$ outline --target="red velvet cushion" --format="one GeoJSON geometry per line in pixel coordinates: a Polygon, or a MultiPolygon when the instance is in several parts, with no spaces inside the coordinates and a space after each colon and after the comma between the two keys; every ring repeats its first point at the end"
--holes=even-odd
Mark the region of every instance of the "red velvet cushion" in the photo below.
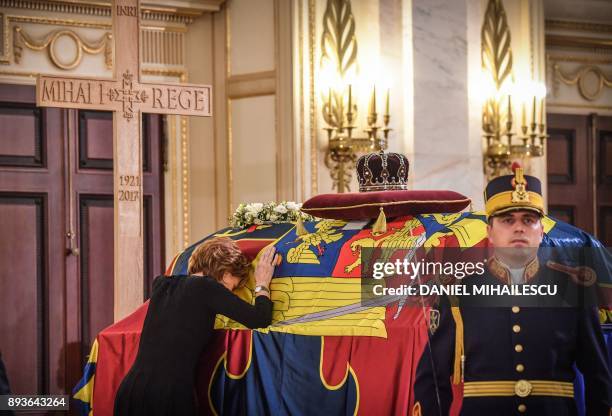
{"type": "Polygon", "coordinates": [[[321,194],[307,200],[302,206],[301,211],[321,218],[351,220],[368,219],[376,218],[379,213],[382,206],[387,218],[400,216],[433,213],[454,213],[459,212],[468,206],[471,200],[465,196],[453,191],[437,190],[395,190],[371,192],[335,194],[321,194]]]}

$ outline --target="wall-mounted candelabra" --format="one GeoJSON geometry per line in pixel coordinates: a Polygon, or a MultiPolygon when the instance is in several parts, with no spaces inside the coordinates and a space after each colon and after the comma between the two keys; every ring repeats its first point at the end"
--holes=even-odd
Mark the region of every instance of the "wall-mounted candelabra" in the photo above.
{"type": "MultiPolygon", "coordinates": [[[[366,89],[377,83],[380,87],[381,80],[379,76],[366,83],[357,76],[357,41],[355,35],[355,21],[352,13],[350,0],[327,0],[322,24],[323,28],[321,40],[321,59],[319,76],[319,95],[328,143],[324,164],[329,168],[334,188],[340,193],[351,190],[349,186],[359,153],[386,149],[390,130],[389,90],[386,91],[385,111],[381,118],[377,110],[377,101],[376,88],[374,85],[369,98],[369,106],[367,116],[364,121],[359,122],[357,99],[364,91],[363,84],[369,84],[366,89]],[[366,127],[359,127],[360,123],[366,127]]],[[[369,70],[374,65],[369,65],[369,70]]]]}
{"type": "Polygon", "coordinates": [[[330,170],[335,189],[340,193],[350,190],[349,184],[354,170],[356,160],[359,153],[386,149],[390,130],[389,125],[390,120],[389,105],[390,93],[387,89],[385,104],[385,111],[382,117],[382,124],[379,124],[379,115],[377,111],[377,105],[376,88],[374,87],[371,95],[367,117],[367,126],[363,131],[368,135],[360,138],[353,133],[356,128],[355,121],[357,117],[357,105],[354,103],[352,85],[349,84],[347,88],[339,91],[329,88],[326,100],[323,107],[323,117],[327,125],[324,129],[327,133],[328,149],[325,161],[327,166],[330,170]]]}
{"type": "Polygon", "coordinates": [[[485,169],[488,179],[510,173],[512,162],[521,160],[525,164],[529,158],[543,156],[545,139],[547,138],[546,129],[546,117],[544,99],[534,95],[530,101],[531,112],[528,118],[528,104],[524,102],[520,103],[521,113],[520,124],[514,127],[514,123],[512,95],[508,94],[499,99],[493,97],[488,99],[483,110],[482,123],[483,135],[486,141],[485,169]],[[539,101],[539,113],[538,110],[538,99],[539,101]]]}
{"type": "Polygon", "coordinates": [[[507,19],[502,0],[489,0],[485,14],[481,34],[481,42],[482,84],[487,86],[482,114],[482,129],[486,144],[483,167],[488,179],[510,173],[513,162],[520,161],[522,165],[528,165],[530,158],[543,156],[546,136],[545,87],[541,84],[530,82],[514,83],[510,28],[507,19]],[[520,123],[515,128],[513,108],[520,109],[521,115],[520,123]]]}

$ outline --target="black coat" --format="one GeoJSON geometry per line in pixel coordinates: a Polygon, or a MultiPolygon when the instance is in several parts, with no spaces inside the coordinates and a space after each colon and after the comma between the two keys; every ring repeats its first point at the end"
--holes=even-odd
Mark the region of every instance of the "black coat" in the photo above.
{"type": "Polygon", "coordinates": [[[255,305],[251,305],[239,298],[213,279],[206,277],[184,276],[175,276],[170,278],[158,277],[153,284],[153,292],[141,335],[137,356],[133,365],[121,384],[116,395],[114,412],[116,416],[154,415],[166,415],[179,416],[196,414],[197,408],[194,393],[196,370],[202,352],[213,335],[216,314],[222,314],[250,328],[266,327],[271,323],[272,303],[267,297],[261,296],[256,298],[255,305]]]}

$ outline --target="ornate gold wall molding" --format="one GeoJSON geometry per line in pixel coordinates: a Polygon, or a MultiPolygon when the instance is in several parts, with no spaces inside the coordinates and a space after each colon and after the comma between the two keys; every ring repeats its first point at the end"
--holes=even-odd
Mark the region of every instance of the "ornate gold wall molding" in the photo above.
{"type": "Polygon", "coordinates": [[[583,65],[573,72],[573,74],[569,74],[563,71],[558,63],[553,63],[553,73],[554,93],[558,91],[559,81],[569,86],[576,86],[581,96],[588,101],[595,101],[600,97],[606,87],[612,87],[612,78],[608,78],[600,67],[593,65],[583,65]]]}
{"type": "Polygon", "coordinates": [[[173,77],[178,78],[180,82],[185,82],[187,75],[186,71],[182,69],[175,69],[153,68],[141,68],[141,74],[147,75],[158,76],[173,77]]]}
{"type": "Polygon", "coordinates": [[[112,69],[113,63],[113,51],[112,34],[109,32],[104,33],[98,41],[91,43],[81,38],[79,34],[71,30],[65,29],[60,29],[52,31],[40,39],[34,39],[20,26],[14,26],[13,45],[13,54],[15,63],[20,64],[22,56],[22,51],[24,47],[34,51],[46,51],[52,63],[59,69],[68,70],[75,68],[80,64],[84,53],[93,55],[104,53],[106,69],[112,69]],[[72,40],[76,51],[75,55],[71,60],[65,61],[59,56],[56,47],[56,43],[63,38],[67,38],[72,40]]]}
{"type": "Polygon", "coordinates": [[[185,30],[181,28],[141,27],[142,40],[143,46],[141,54],[142,63],[150,63],[168,65],[184,65],[184,42],[185,30]]]}
{"type": "Polygon", "coordinates": [[[299,73],[299,82],[298,89],[296,92],[299,99],[299,153],[301,161],[300,162],[300,191],[298,201],[306,201],[306,192],[305,183],[306,179],[305,168],[306,157],[305,152],[305,108],[304,101],[305,97],[304,92],[304,30],[303,19],[304,5],[303,0],[298,0],[298,51],[299,73]]]}
{"type": "Polygon", "coordinates": [[[608,24],[574,21],[570,21],[551,19],[546,19],[545,24],[546,30],[559,30],[578,31],[583,32],[606,33],[612,33],[612,25],[608,24]]]}
{"type": "Polygon", "coordinates": [[[311,178],[311,196],[318,194],[318,145],[317,120],[314,71],[315,69],[315,52],[316,30],[316,0],[308,0],[308,31],[309,43],[309,84],[310,138],[310,148],[311,152],[310,156],[311,178]]]}
{"type": "MultiPolygon", "coordinates": [[[[47,50],[52,63],[58,68],[63,70],[77,68],[82,58],[83,52],[93,54],[105,52],[106,69],[112,69],[113,47],[111,28],[111,24],[97,21],[47,18],[48,17],[6,15],[0,14],[0,33],[2,37],[0,59],[0,64],[11,64],[11,57],[18,65],[22,57],[23,47],[36,51],[47,50]],[[63,62],[59,56],[54,52],[54,43],[61,37],[69,37],[75,44],[77,54],[71,62],[63,62]],[[82,35],[76,31],[68,28],[82,28],[107,30],[96,42],[90,42],[84,40],[82,35]],[[36,24],[55,27],[46,35],[35,39],[26,30],[23,24],[36,24]],[[9,41],[12,37],[8,34],[13,30],[12,47],[9,41]]],[[[141,26],[143,45],[141,49],[141,60],[144,64],[161,65],[181,67],[185,65],[184,56],[186,27],[161,24],[141,26]]],[[[181,77],[184,73],[184,69],[171,70],[170,76],[181,77]]]]}
{"type": "MultiPolygon", "coordinates": [[[[67,14],[75,14],[102,17],[111,17],[110,1],[89,1],[67,0],[62,1],[50,0],[0,0],[0,7],[15,8],[48,12],[53,12],[67,14]]],[[[201,15],[205,12],[212,12],[219,11],[222,3],[226,0],[202,0],[199,8],[187,7],[182,7],[174,5],[161,5],[157,4],[153,5],[143,2],[141,9],[141,17],[143,21],[159,21],[172,23],[191,24],[196,17],[201,15]]]]}
{"type": "Polygon", "coordinates": [[[589,64],[595,65],[599,64],[606,65],[612,65],[612,57],[597,57],[581,55],[569,55],[551,54],[547,54],[547,62],[573,62],[589,64]]]}
{"type": "Polygon", "coordinates": [[[546,48],[555,47],[584,50],[596,53],[601,52],[612,52],[612,39],[604,38],[583,37],[581,36],[548,34],[545,36],[546,48]]]}
{"type": "Polygon", "coordinates": [[[576,109],[576,108],[596,111],[599,110],[612,111],[612,106],[599,105],[589,104],[577,104],[573,103],[557,102],[559,103],[554,103],[546,104],[551,108],[563,108],[576,109]]]}
{"type": "Polygon", "coordinates": [[[187,118],[184,116],[180,116],[181,134],[181,172],[182,186],[183,230],[183,248],[188,247],[190,240],[190,220],[189,197],[189,159],[188,155],[189,151],[189,136],[187,118]]]}
{"type": "Polygon", "coordinates": [[[8,15],[7,20],[12,23],[30,23],[47,25],[58,26],[65,26],[109,30],[113,29],[111,24],[98,21],[92,21],[72,19],[48,18],[44,17],[15,15],[8,15]]]}
{"type": "Polygon", "coordinates": [[[276,70],[266,71],[241,75],[232,75],[227,81],[227,93],[229,98],[234,99],[276,94],[277,90],[276,85],[276,70]]]}

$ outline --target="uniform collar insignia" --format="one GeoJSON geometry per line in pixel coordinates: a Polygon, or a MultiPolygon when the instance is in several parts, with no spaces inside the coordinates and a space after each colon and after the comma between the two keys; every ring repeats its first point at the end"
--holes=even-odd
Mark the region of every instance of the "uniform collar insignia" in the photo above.
{"type": "MultiPolygon", "coordinates": [[[[500,281],[505,284],[511,284],[512,281],[510,273],[507,266],[502,262],[495,257],[489,258],[488,266],[489,270],[494,277],[500,281]]],[[[523,280],[525,284],[531,281],[537,273],[540,267],[539,261],[536,256],[531,262],[527,264],[523,273],[523,280]]]]}

